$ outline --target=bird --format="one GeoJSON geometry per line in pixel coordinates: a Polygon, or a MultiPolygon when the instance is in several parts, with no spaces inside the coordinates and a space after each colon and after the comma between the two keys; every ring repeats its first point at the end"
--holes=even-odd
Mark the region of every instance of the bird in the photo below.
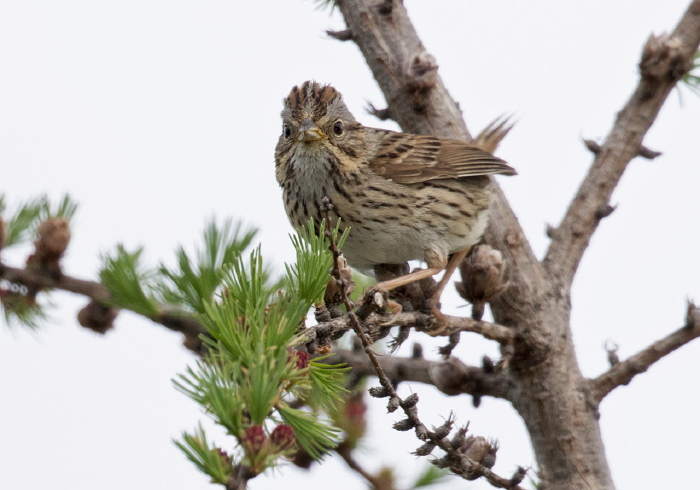
{"type": "Polygon", "coordinates": [[[331,227],[340,217],[340,229],[351,228],[342,251],[349,265],[364,273],[378,272],[381,267],[390,264],[403,264],[411,260],[425,261],[427,268],[378,283],[374,288],[385,291],[446,271],[436,293],[437,301],[450,275],[469,251],[481,238],[487,226],[492,184],[489,174],[515,175],[516,171],[503,160],[482,149],[459,140],[366,127],[356,120],[338,91],[330,85],[307,81],[293,88],[283,102],[282,129],[275,151],[275,174],[282,191],[285,210],[293,227],[298,228],[313,220],[318,226],[323,218],[321,207],[324,196],[332,202],[331,227]]]}

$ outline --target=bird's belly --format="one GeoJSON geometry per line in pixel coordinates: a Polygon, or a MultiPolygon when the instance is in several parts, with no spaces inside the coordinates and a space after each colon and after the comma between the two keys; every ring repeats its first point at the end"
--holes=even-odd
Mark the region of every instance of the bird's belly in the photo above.
{"type": "Polygon", "coordinates": [[[378,264],[398,264],[413,260],[427,261],[430,256],[446,258],[448,254],[467,249],[477,243],[484,232],[488,221],[488,205],[491,197],[488,188],[463,187],[454,182],[455,191],[428,186],[418,189],[411,189],[413,200],[407,207],[402,196],[397,197],[366,194],[362,212],[358,213],[355,205],[346,210],[342,199],[336,199],[336,209],[346,226],[351,226],[350,234],[342,250],[350,265],[358,269],[367,270],[378,264]]]}
{"type": "Polygon", "coordinates": [[[371,270],[372,266],[379,264],[398,264],[414,260],[426,260],[426,253],[432,251],[445,256],[471,247],[477,243],[485,230],[488,221],[487,212],[483,212],[478,216],[471,231],[464,236],[437,232],[428,228],[419,231],[414,228],[395,223],[383,225],[381,229],[375,229],[356,226],[351,228],[350,234],[343,248],[343,253],[352,267],[365,271],[371,270]]]}
{"type": "Polygon", "coordinates": [[[424,253],[424,243],[415,229],[396,223],[383,223],[375,226],[366,224],[352,226],[349,236],[342,250],[349,263],[353,267],[364,271],[371,270],[372,266],[379,264],[398,264],[417,259],[423,259],[424,253]]]}

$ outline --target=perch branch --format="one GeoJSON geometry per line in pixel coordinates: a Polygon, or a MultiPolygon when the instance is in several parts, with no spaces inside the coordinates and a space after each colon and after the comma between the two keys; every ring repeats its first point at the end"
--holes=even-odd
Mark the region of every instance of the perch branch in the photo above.
{"type": "MultiPolygon", "coordinates": [[[[504,345],[512,343],[515,335],[512,329],[493,323],[485,321],[477,321],[470,318],[445,315],[446,326],[439,332],[438,336],[448,336],[458,332],[472,332],[504,345]]],[[[427,333],[432,333],[433,325],[433,315],[417,312],[402,312],[397,314],[373,312],[363,319],[364,326],[395,327],[408,326],[427,333]]],[[[305,335],[308,341],[312,341],[318,338],[326,337],[333,341],[339,338],[345,333],[353,328],[350,315],[346,314],[326,322],[322,322],[305,330],[305,335]]]]}
{"type": "MultiPolygon", "coordinates": [[[[40,290],[61,290],[78,294],[109,305],[110,294],[107,288],[99,282],[81,279],[66,275],[54,276],[26,269],[11,267],[0,264],[0,279],[40,290]]],[[[447,326],[440,335],[449,335],[460,331],[476,333],[502,344],[510,344],[515,336],[512,330],[494,323],[453,316],[446,316],[447,326]]],[[[167,305],[163,305],[161,313],[149,319],[171,330],[179,332],[192,339],[198,339],[200,335],[207,335],[206,329],[190,314],[183,312],[173,313],[167,311],[167,305]]],[[[365,325],[390,326],[412,326],[419,330],[429,332],[432,319],[431,315],[418,312],[404,312],[394,315],[389,313],[383,314],[374,312],[364,320],[365,325]]],[[[346,331],[353,329],[348,314],[334,319],[308,328],[305,333],[309,341],[324,337],[334,340],[341,337],[346,331]]]]}

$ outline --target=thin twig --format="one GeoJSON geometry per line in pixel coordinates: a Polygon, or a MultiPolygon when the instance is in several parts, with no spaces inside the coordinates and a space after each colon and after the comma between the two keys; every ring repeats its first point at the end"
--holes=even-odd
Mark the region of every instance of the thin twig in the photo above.
{"type": "Polygon", "coordinates": [[[333,30],[326,30],[326,34],[331,37],[337,40],[342,41],[348,41],[352,39],[352,32],[349,28],[344,30],[337,31],[333,30]]]}
{"type": "MultiPolygon", "coordinates": [[[[49,290],[54,289],[66,291],[82,295],[100,302],[109,305],[110,295],[109,290],[102,284],[98,282],[80,279],[62,274],[57,277],[39,272],[26,269],[11,267],[0,264],[0,279],[40,290],[49,290]]],[[[206,329],[187,312],[177,313],[168,312],[168,305],[163,305],[159,314],[148,318],[156,323],[160,324],[171,330],[182,333],[187,337],[196,339],[201,335],[207,335],[206,329]]]]}
{"type": "Polygon", "coordinates": [[[376,490],[380,490],[386,487],[383,483],[382,479],[370,473],[361,466],[353,457],[351,448],[343,442],[337,447],[335,448],[335,452],[343,459],[350,468],[362,476],[376,490]]]}
{"type": "Polygon", "coordinates": [[[248,487],[248,481],[258,475],[252,472],[249,466],[239,464],[234,467],[229,479],[225,486],[226,490],[246,490],[248,487]]]}
{"type": "Polygon", "coordinates": [[[700,336],[700,308],[690,303],[688,311],[687,324],[669,335],[655,342],[641,351],[627,359],[613,365],[608,371],[594,379],[589,380],[594,400],[598,403],[615,388],[629,383],[635,376],[644,372],[654,363],[675,350],[700,336]]]}

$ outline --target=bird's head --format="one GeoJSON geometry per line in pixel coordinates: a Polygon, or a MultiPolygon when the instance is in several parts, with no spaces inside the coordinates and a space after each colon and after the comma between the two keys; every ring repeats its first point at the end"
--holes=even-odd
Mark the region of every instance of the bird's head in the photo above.
{"type": "Polygon", "coordinates": [[[306,154],[326,150],[335,153],[349,144],[353,146],[359,135],[352,135],[361,127],[350,112],[344,102],[340,93],[329,85],[322,85],[312,81],[306,81],[300,86],[293,87],[290,93],[284,100],[284,106],[281,115],[283,121],[282,130],[277,148],[278,154],[287,152],[294,149],[299,150],[306,154]]]}

